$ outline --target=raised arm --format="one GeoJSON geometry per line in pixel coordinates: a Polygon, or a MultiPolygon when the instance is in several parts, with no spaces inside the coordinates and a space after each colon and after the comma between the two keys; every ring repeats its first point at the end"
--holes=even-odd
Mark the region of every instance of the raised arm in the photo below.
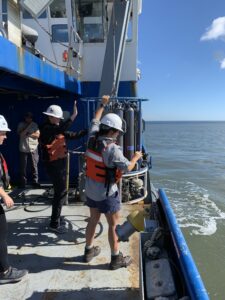
{"type": "Polygon", "coordinates": [[[23,127],[21,122],[20,125],[18,127],[17,132],[19,135],[26,136],[31,125],[31,123],[29,124],[27,124],[24,126],[23,127]]]}
{"type": "Polygon", "coordinates": [[[142,152],[138,151],[136,151],[134,155],[130,161],[130,165],[128,167],[128,171],[132,171],[135,166],[137,162],[142,156],[142,152]]]}
{"type": "Polygon", "coordinates": [[[77,116],[78,112],[77,107],[77,103],[75,102],[77,102],[75,99],[74,103],[73,112],[71,116],[70,117],[71,121],[74,121],[77,116]]]}
{"type": "Polygon", "coordinates": [[[100,121],[101,117],[105,107],[109,102],[110,98],[111,97],[107,95],[103,95],[102,98],[101,103],[95,114],[95,119],[99,121],[100,121]]]}

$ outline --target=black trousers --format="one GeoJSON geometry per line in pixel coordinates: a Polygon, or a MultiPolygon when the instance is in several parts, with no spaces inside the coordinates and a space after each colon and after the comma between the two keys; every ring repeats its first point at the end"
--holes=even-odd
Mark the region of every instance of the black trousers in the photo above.
{"type": "Polygon", "coordinates": [[[60,218],[62,207],[65,202],[67,198],[66,181],[66,159],[61,159],[50,162],[45,162],[45,165],[47,173],[49,177],[53,184],[54,193],[54,197],[52,203],[52,212],[50,224],[51,227],[58,227],[60,224],[60,218]]]}
{"type": "Polygon", "coordinates": [[[7,231],[8,231],[6,219],[4,211],[2,206],[0,203],[0,272],[6,271],[9,267],[8,259],[7,244],[7,231]]]}

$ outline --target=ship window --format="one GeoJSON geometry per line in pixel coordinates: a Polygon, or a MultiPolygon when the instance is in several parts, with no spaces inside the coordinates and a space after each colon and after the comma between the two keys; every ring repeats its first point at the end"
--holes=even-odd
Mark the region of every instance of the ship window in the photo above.
{"type": "MultiPolygon", "coordinates": [[[[2,20],[3,22],[7,22],[7,2],[8,1],[4,0],[2,2],[2,20]]],[[[0,4],[1,6],[1,2],[0,4]]],[[[1,12],[1,8],[0,10],[1,12]]]]}
{"type": "Polygon", "coordinates": [[[75,1],[75,9],[77,24],[77,29],[78,33],[83,41],[87,43],[105,42],[104,41],[104,21],[103,23],[105,11],[104,8],[104,0],[77,0],[79,1],[75,1]]]}
{"type": "Polygon", "coordinates": [[[7,13],[7,1],[6,0],[2,0],[2,11],[3,13],[7,13]]]}
{"type": "MultiPolygon", "coordinates": [[[[32,19],[33,17],[32,16],[28,11],[24,10],[23,11],[23,18],[26,19],[32,19]]],[[[47,11],[46,10],[37,18],[40,19],[47,18],[47,11]]]]}
{"type": "Polygon", "coordinates": [[[84,18],[83,31],[83,41],[86,42],[103,42],[104,40],[103,31],[103,27],[101,22],[101,18],[95,17],[86,17],[84,18]]]}
{"type": "Polygon", "coordinates": [[[52,18],[66,18],[66,11],[65,0],[54,0],[50,6],[50,14],[52,18]]]}
{"type": "Polygon", "coordinates": [[[132,19],[131,19],[128,24],[127,33],[126,40],[127,42],[131,42],[132,41],[133,33],[133,26],[132,19]]]}
{"type": "Polygon", "coordinates": [[[68,34],[68,26],[65,24],[59,24],[55,25],[52,25],[52,42],[67,42],[69,41],[68,34]]]}

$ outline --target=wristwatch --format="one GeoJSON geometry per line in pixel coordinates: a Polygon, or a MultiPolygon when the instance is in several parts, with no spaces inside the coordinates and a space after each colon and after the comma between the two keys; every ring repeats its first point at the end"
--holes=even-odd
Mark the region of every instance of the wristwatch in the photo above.
{"type": "Polygon", "coordinates": [[[100,106],[101,108],[105,108],[106,106],[106,104],[101,103],[100,106]]]}

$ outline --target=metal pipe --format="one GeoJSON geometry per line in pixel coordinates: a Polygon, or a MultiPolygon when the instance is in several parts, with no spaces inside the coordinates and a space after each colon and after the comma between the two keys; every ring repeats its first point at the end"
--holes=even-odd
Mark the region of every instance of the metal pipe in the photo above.
{"type": "Polygon", "coordinates": [[[69,202],[68,200],[69,188],[69,181],[70,165],[70,154],[68,151],[66,159],[66,191],[67,193],[65,203],[67,206],[69,202]]]}
{"type": "Polygon", "coordinates": [[[137,143],[137,151],[142,151],[142,126],[143,128],[142,123],[142,102],[141,100],[137,101],[140,103],[138,103],[139,105],[139,109],[138,124],[139,122],[138,126],[137,143]]]}
{"type": "Polygon", "coordinates": [[[2,20],[3,22],[2,13],[2,0],[0,0],[0,29],[2,26],[2,20]]]}
{"type": "Polygon", "coordinates": [[[123,174],[122,178],[123,176],[123,178],[132,177],[143,174],[148,172],[148,166],[145,166],[145,167],[141,169],[136,171],[132,171],[128,173],[123,174]]]}
{"type": "Polygon", "coordinates": [[[127,109],[125,109],[125,113],[124,113],[127,129],[127,130],[124,136],[124,153],[128,160],[131,160],[134,154],[134,109],[130,106],[129,105],[127,109]]]}
{"type": "MultiPolygon", "coordinates": [[[[117,114],[123,121],[124,113],[124,111],[121,103],[115,103],[117,104],[115,108],[115,110],[113,110],[113,113],[117,114]]],[[[122,150],[124,146],[123,139],[124,137],[121,133],[118,138],[118,144],[121,146],[122,150]]]]}

